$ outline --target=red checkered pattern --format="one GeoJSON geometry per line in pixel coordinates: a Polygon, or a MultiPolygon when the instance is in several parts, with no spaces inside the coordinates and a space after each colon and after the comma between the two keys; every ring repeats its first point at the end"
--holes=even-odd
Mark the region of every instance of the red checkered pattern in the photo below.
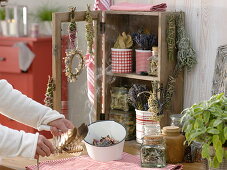
{"type": "Polygon", "coordinates": [[[132,71],[132,62],[133,64],[132,57],[132,51],[131,49],[125,50],[127,49],[123,49],[122,51],[119,49],[112,49],[112,72],[115,73],[131,73],[132,71]]]}
{"type": "MultiPolygon", "coordinates": [[[[133,155],[123,152],[122,155],[122,159],[120,160],[106,162],[102,162],[96,161],[92,159],[87,155],[78,156],[76,157],[68,158],[53,160],[44,161],[40,162],[39,169],[42,170],[144,170],[145,168],[140,167],[140,159],[139,155],[133,155]]],[[[183,165],[179,164],[178,165],[168,164],[166,167],[162,168],[147,168],[145,169],[148,170],[181,170],[183,169],[183,165]]],[[[35,165],[30,165],[26,167],[26,170],[37,170],[37,166],[35,165]]]]}
{"type": "Polygon", "coordinates": [[[148,50],[136,50],[136,73],[139,74],[142,72],[147,72],[148,70],[148,59],[152,54],[152,52],[148,50]]]}

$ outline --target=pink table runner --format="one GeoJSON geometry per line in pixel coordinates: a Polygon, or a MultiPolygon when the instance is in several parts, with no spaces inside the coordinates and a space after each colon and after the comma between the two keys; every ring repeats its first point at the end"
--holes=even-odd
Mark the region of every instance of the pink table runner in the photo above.
{"type": "MultiPolygon", "coordinates": [[[[182,170],[182,165],[168,165],[167,167],[163,168],[141,168],[140,165],[140,160],[138,156],[135,156],[127,153],[123,153],[123,157],[122,159],[117,161],[103,162],[99,162],[92,159],[89,156],[85,155],[77,157],[63,159],[57,160],[53,160],[40,162],[40,166],[39,167],[40,170],[149,170],[182,170]]],[[[32,165],[25,168],[28,170],[37,170],[37,169],[36,165],[32,165]]]]}
{"type": "Polygon", "coordinates": [[[157,5],[146,4],[134,3],[123,2],[115,5],[112,5],[110,8],[110,10],[129,11],[165,11],[167,7],[166,3],[157,4],[157,5]]]}

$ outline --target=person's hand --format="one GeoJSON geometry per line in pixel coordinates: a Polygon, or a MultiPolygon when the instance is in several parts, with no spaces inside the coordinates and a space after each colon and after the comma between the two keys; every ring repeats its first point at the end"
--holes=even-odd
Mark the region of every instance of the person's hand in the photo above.
{"type": "Polygon", "coordinates": [[[42,157],[49,156],[54,153],[54,148],[51,142],[42,135],[39,135],[38,138],[37,146],[36,150],[35,159],[37,159],[40,154],[42,157]]]}
{"type": "Polygon", "coordinates": [[[58,136],[62,134],[67,132],[69,129],[73,129],[74,127],[74,126],[71,121],[67,120],[68,119],[60,118],[62,119],[57,119],[48,123],[49,126],[51,126],[51,132],[54,136],[58,136]]]}

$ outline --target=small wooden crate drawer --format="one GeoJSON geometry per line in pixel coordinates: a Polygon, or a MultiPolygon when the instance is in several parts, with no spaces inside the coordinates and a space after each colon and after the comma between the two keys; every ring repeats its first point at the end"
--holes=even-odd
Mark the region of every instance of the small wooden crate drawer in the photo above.
{"type": "Polygon", "coordinates": [[[0,72],[16,73],[20,73],[21,71],[19,67],[19,62],[18,53],[19,51],[17,47],[5,46],[0,46],[0,72]]]}

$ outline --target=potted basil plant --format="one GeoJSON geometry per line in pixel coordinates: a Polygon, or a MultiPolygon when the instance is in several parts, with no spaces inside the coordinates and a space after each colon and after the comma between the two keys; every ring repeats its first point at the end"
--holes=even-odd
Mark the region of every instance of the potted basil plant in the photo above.
{"type": "Polygon", "coordinates": [[[227,97],[225,97],[223,93],[219,93],[221,94],[214,95],[208,100],[195,104],[188,108],[183,111],[184,115],[180,121],[184,122],[183,129],[186,137],[186,141],[190,143],[194,141],[202,143],[202,158],[208,159],[209,167],[210,169],[215,168],[223,169],[227,169],[226,164],[227,166],[227,151],[226,147],[227,143],[227,97]]]}
{"type": "Polygon", "coordinates": [[[6,15],[5,10],[5,8],[0,8],[0,20],[1,32],[3,36],[7,36],[8,35],[7,26],[7,21],[5,19],[6,15]]]}
{"type": "Polygon", "coordinates": [[[36,15],[37,18],[40,22],[41,29],[41,33],[47,35],[51,35],[52,33],[52,13],[57,12],[61,9],[57,7],[41,6],[40,6],[37,11],[35,15],[36,15]]]}

